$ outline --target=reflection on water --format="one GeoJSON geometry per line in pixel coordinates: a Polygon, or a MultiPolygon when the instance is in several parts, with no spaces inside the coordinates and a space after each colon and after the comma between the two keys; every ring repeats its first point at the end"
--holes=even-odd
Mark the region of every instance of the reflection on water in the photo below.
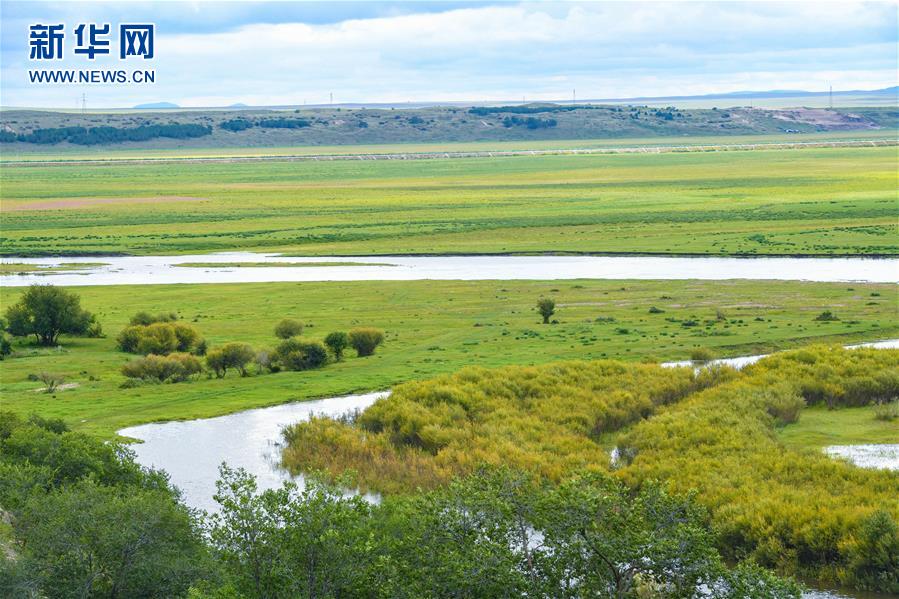
{"type": "Polygon", "coordinates": [[[212,500],[219,466],[223,461],[233,468],[242,467],[257,478],[259,490],[279,487],[283,481],[293,479],[302,484],[302,477],[293,477],[279,466],[281,459],[281,431],[284,426],[307,419],[312,415],[338,416],[366,408],[389,392],[378,392],[277,405],[211,418],[148,424],[122,429],[118,434],[143,441],[131,446],[140,464],[166,470],[172,481],[182,492],[185,503],[192,507],[215,511],[218,505],[212,500]]]}
{"type": "MultiPolygon", "coordinates": [[[[866,258],[762,258],[617,256],[377,256],[377,265],[253,267],[218,267],[184,268],[175,265],[187,263],[284,263],[359,262],[359,257],[298,257],[246,252],[230,252],[203,255],[103,257],[104,266],[62,272],[12,275],[0,275],[2,286],[25,286],[35,283],[52,283],[65,286],[207,283],[393,280],[506,280],[599,279],[676,280],[686,279],[720,280],[724,279],[885,282],[899,282],[899,260],[866,258]]],[[[32,258],[2,258],[2,263],[26,263],[47,266],[63,263],[97,263],[98,257],[32,258]]]]}

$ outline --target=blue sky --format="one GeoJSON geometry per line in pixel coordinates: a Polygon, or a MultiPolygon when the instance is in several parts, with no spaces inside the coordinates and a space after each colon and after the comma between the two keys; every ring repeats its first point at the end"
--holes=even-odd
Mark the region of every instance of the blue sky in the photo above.
{"type": "Polygon", "coordinates": [[[220,106],[240,102],[253,105],[292,105],[326,103],[331,92],[336,102],[548,100],[569,98],[574,88],[579,98],[681,95],[768,89],[870,89],[897,85],[897,2],[364,2],[3,2],[0,68],[0,105],[74,108],[86,92],[91,107],[117,107],[168,100],[184,106],[220,106]],[[28,60],[28,25],[39,22],[66,23],[66,59],[52,68],[119,68],[136,64],[72,56],[73,28],[80,23],[146,22],[156,22],[156,59],[145,62],[157,72],[156,85],[36,85],[28,83],[27,69],[47,66],[28,60]]]}

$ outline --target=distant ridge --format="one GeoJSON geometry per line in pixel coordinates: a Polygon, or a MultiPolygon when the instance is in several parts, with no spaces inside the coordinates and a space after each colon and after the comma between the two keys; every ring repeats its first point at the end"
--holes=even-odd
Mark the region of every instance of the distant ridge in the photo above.
{"type": "Polygon", "coordinates": [[[148,103],[136,105],[132,108],[137,109],[177,109],[181,107],[177,104],[169,102],[156,102],[154,103],[148,103]]]}

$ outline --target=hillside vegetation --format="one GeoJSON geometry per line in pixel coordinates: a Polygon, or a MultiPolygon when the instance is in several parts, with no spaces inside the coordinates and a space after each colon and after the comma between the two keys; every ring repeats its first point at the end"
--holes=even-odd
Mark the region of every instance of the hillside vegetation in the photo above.
{"type": "Polygon", "coordinates": [[[242,147],[406,143],[617,138],[635,137],[801,133],[824,131],[867,131],[897,127],[899,112],[896,108],[806,109],[754,109],[745,107],[704,109],[640,106],[531,104],[510,106],[410,108],[406,109],[326,108],[286,110],[210,110],[100,113],[85,114],[16,110],[0,112],[0,141],[6,149],[16,151],[38,150],[46,145],[173,148],[182,147],[242,147]]]}
{"type": "Polygon", "coordinates": [[[899,472],[865,470],[825,456],[819,450],[789,449],[778,441],[774,431],[802,418],[803,406],[823,404],[836,409],[888,401],[899,395],[899,352],[892,350],[845,350],[832,347],[814,346],[765,359],[742,372],[719,368],[694,374],[692,369],[666,370],[659,367],[602,361],[564,363],[494,371],[470,368],[451,376],[402,385],[356,417],[342,422],[319,418],[287,428],[284,462],[296,470],[324,469],[335,475],[348,471],[365,488],[401,491],[437,486],[454,477],[472,472],[481,464],[511,464],[545,480],[560,481],[580,470],[611,471],[631,485],[659,479],[679,491],[697,490],[697,500],[709,508],[723,554],[730,559],[750,558],[781,571],[883,592],[899,592],[899,503],[899,472]],[[617,445],[616,460],[606,451],[617,445]]]}

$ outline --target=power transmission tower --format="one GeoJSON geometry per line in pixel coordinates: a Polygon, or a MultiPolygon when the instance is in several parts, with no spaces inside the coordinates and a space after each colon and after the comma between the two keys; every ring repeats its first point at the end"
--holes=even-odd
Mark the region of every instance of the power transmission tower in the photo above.
{"type": "Polygon", "coordinates": [[[82,115],[85,114],[86,110],[86,95],[84,92],[82,95],[82,115]]]}
{"type": "Polygon", "coordinates": [[[833,107],[833,94],[832,85],[830,85],[829,90],[829,107],[832,111],[833,107]]]}

